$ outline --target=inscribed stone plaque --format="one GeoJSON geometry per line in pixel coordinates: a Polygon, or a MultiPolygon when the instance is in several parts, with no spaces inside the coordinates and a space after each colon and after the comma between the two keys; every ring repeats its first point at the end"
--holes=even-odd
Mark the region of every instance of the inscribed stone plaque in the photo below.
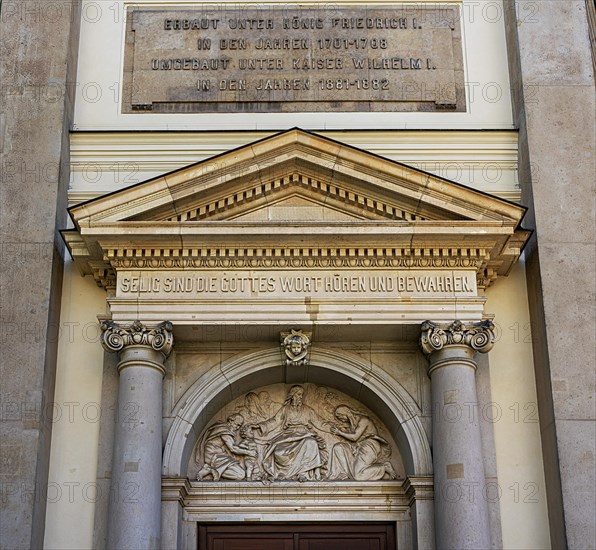
{"type": "Polygon", "coordinates": [[[134,8],[128,9],[124,73],[123,112],[186,113],[190,112],[405,111],[465,111],[465,100],[459,10],[457,6],[435,5],[425,7],[409,5],[373,7],[369,6],[345,7],[337,5],[313,6],[221,5],[211,4],[185,10],[134,8]]]}

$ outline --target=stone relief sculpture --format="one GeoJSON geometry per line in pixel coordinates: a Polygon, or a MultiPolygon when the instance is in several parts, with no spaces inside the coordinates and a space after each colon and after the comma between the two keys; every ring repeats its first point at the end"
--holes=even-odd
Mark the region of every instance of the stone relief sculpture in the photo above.
{"type": "Polygon", "coordinates": [[[274,414],[278,410],[282,403],[272,400],[269,392],[265,391],[260,391],[258,395],[260,405],[265,414],[265,418],[268,418],[274,414]]]}
{"type": "Polygon", "coordinates": [[[392,447],[387,438],[379,434],[379,426],[369,413],[362,411],[355,405],[342,403],[346,399],[324,386],[311,386],[308,393],[310,405],[305,402],[306,390],[304,385],[293,385],[286,391],[281,383],[269,391],[249,392],[231,404],[234,412],[222,420],[215,421],[206,428],[196,447],[195,460],[198,467],[197,479],[203,481],[210,480],[261,481],[266,483],[278,481],[310,481],[335,480],[372,481],[386,479],[396,479],[398,475],[392,463],[392,447]],[[273,399],[280,390],[285,392],[283,404],[273,399]]]}
{"type": "Polygon", "coordinates": [[[356,411],[345,405],[340,405],[335,410],[335,417],[347,426],[343,429],[335,425],[331,427],[331,432],[347,440],[333,445],[329,479],[351,479],[362,481],[379,480],[386,476],[392,479],[396,479],[397,475],[389,460],[391,453],[391,448],[386,440],[378,435],[377,429],[369,417],[356,411]]]}
{"type": "Polygon", "coordinates": [[[269,412],[269,408],[262,405],[261,400],[257,394],[253,392],[249,392],[244,397],[242,404],[236,407],[236,411],[243,416],[247,423],[255,423],[261,421],[262,418],[270,416],[269,412]]]}
{"type": "Polygon", "coordinates": [[[236,480],[250,479],[255,465],[254,459],[258,456],[255,446],[251,448],[247,442],[236,443],[236,434],[244,423],[242,415],[236,413],[228,417],[226,422],[219,421],[210,426],[204,435],[200,444],[202,448],[204,464],[197,475],[197,479],[203,479],[209,475],[215,480],[223,479],[236,480]]]}
{"type": "Polygon", "coordinates": [[[296,385],[289,390],[287,398],[282,406],[273,417],[258,424],[252,426],[252,430],[258,430],[263,434],[263,438],[267,443],[267,449],[263,456],[263,470],[275,480],[293,480],[304,481],[321,479],[321,470],[327,463],[327,456],[325,441],[318,435],[317,431],[324,431],[323,426],[325,422],[314,410],[303,402],[304,390],[302,386],[296,385]]]}

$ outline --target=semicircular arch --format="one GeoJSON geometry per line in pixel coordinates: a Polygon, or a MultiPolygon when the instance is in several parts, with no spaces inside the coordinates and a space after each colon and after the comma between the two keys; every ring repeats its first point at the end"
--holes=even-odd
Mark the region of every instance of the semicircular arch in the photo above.
{"type": "Polygon", "coordinates": [[[289,380],[280,364],[280,356],[278,348],[270,348],[234,357],[207,372],[191,385],[179,401],[174,411],[175,417],[165,442],[162,472],[164,476],[185,477],[191,453],[200,434],[213,415],[225,405],[243,393],[261,386],[283,382],[288,383],[319,383],[340,390],[365,404],[383,421],[397,443],[408,476],[432,476],[432,462],[430,446],[420,418],[421,411],[407,391],[384,370],[360,357],[339,351],[312,346],[310,356],[310,363],[301,379],[289,380]]]}

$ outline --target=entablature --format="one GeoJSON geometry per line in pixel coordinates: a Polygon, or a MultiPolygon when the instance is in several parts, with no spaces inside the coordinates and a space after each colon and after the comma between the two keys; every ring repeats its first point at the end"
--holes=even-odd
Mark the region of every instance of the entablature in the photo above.
{"type": "MultiPolygon", "coordinates": [[[[387,277],[403,277],[406,270],[427,270],[428,274],[459,271],[474,275],[474,296],[500,276],[506,276],[519,255],[530,233],[519,226],[525,212],[523,207],[329,139],[296,128],[176,171],[69,209],[76,229],[62,232],[75,261],[83,274],[93,274],[99,285],[113,290],[121,277],[150,276],[169,287],[168,278],[197,277],[213,272],[238,278],[271,277],[273,271],[303,270],[305,280],[340,275],[352,279],[382,270],[387,277]]],[[[129,302],[133,297],[116,292],[113,304],[129,302]]],[[[439,296],[453,301],[473,298],[455,294],[439,296]]],[[[378,296],[353,296],[371,305],[378,296]]],[[[304,295],[286,297],[273,293],[278,300],[304,299],[304,295]]],[[[264,296],[247,297],[243,304],[254,304],[264,296]]],[[[334,301],[332,296],[314,296],[321,299],[334,301]]],[[[150,296],[134,298],[148,303],[150,296]]],[[[166,296],[154,296],[156,303],[166,296]]],[[[417,296],[424,302],[429,296],[417,296]]]]}

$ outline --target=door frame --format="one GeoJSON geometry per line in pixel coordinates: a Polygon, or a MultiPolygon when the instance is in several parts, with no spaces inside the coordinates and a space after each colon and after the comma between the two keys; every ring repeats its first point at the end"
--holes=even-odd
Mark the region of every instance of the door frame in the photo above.
{"type": "Polygon", "coordinates": [[[211,550],[208,545],[209,532],[214,531],[222,533],[238,533],[243,539],[252,534],[272,534],[276,533],[292,535],[293,545],[293,550],[299,550],[296,544],[300,539],[300,534],[318,534],[323,535],[333,533],[335,528],[340,528],[342,533],[358,535],[384,535],[386,543],[385,550],[392,550],[397,549],[396,542],[396,527],[395,522],[320,522],[279,522],[259,523],[237,522],[211,522],[198,524],[198,550],[211,550]]]}

